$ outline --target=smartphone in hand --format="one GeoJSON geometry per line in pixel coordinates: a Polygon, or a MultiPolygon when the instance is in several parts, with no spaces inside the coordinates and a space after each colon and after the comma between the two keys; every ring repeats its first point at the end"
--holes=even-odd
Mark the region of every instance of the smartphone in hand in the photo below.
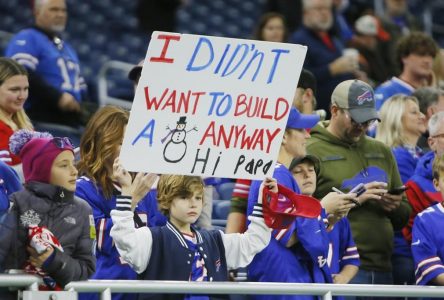
{"type": "Polygon", "coordinates": [[[409,188],[404,185],[402,186],[391,189],[386,193],[390,194],[395,195],[400,195],[408,189],[409,188]]]}

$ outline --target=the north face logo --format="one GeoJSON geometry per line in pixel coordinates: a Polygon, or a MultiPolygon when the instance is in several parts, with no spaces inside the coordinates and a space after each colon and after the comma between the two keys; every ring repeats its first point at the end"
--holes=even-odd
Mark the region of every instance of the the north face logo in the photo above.
{"type": "Polygon", "coordinates": [[[359,105],[361,105],[365,103],[366,102],[372,102],[373,100],[373,96],[370,90],[367,90],[362,94],[357,97],[358,106],[359,105]]]}

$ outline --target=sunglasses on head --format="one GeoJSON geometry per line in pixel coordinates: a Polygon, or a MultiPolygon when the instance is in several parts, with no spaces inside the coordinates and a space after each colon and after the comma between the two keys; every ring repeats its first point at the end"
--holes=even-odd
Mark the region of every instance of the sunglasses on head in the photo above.
{"type": "Polygon", "coordinates": [[[69,147],[74,148],[73,142],[72,142],[70,138],[66,137],[53,137],[51,141],[54,145],[60,149],[64,149],[65,147],[69,147]]]}

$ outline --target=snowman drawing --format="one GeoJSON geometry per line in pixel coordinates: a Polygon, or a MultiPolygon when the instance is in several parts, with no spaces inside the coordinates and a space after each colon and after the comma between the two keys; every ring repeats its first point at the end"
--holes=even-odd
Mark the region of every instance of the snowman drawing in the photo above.
{"type": "Polygon", "coordinates": [[[182,160],[186,153],[187,148],[187,144],[185,140],[187,133],[191,131],[197,131],[196,125],[191,129],[187,131],[185,130],[186,126],[186,116],[181,116],[177,122],[176,128],[172,129],[167,125],[166,129],[170,131],[161,141],[163,144],[169,137],[169,140],[164,147],[163,154],[165,161],[172,163],[176,163],[182,160]]]}

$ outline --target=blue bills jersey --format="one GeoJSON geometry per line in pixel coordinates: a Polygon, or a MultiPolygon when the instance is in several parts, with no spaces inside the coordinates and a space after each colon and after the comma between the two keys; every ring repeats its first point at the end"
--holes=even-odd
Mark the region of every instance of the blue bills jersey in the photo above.
{"type": "MultiPolygon", "coordinates": [[[[35,28],[29,28],[21,31],[14,36],[9,43],[5,51],[5,55],[12,58],[22,65],[29,69],[34,71],[39,75],[51,86],[62,92],[70,93],[76,100],[80,102],[82,98],[82,90],[86,90],[86,84],[80,72],[79,60],[75,51],[67,42],[55,37],[51,39],[47,34],[35,28]]],[[[32,106],[32,90],[29,101],[32,106]]]]}
{"type": "Polygon", "coordinates": [[[439,203],[426,209],[417,215],[413,223],[411,247],[415,265],[416,284],[421,285],[431,284],[431,280],[444,272],[444,234],[442,230],[444,227],[444,209],[443,204],[439,203]]]}

